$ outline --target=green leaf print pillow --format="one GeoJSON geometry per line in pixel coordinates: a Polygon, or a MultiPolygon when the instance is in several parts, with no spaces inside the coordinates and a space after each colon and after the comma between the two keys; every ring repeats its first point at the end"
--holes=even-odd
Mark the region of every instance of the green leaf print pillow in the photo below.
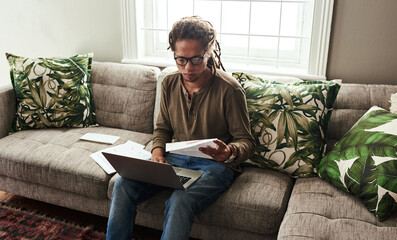
{"type": "Polygon", "coordinates": [[[384,220],[394,212],[397,208],[397,115],[378,107],[372,107],[368,112],[363,115],[325,157],[321,161],[319,168],[319,176],[323,179],[344,190],[353,194],[363,201],[368,210],[374,214],[380,221],[384,220]]]}
{"type": "Polygon", "coordinates": [[[16,96],[16,115],[12,125],[11,132],[29,129],[60,127],[85,127],[96,123],[90,83],[90,77],[92,58],[92,54],[88,54],[78,55],[63,59],[57,58],[39,58],[35,59],[6,54],[10,67],[10,74],[11,80],[16,96]]]}
{"type": "Polygon", "coordinates": [[[330,118],[333,105],[340,87],[336,82],[330,81],[318,81],[287,83],[282,83],[273,81],[265,80],[242,73],[233,73],[233,76],[238,80],[245,91],[251,126],[251,131],[256,141],[256,147],[255,154],[248,162],[265,168],[269,168],[281,171],[289,174],[293,177],[310,177],[317,176],[317,166],[323,156],[325,149],[328,124],[330,118]]]}

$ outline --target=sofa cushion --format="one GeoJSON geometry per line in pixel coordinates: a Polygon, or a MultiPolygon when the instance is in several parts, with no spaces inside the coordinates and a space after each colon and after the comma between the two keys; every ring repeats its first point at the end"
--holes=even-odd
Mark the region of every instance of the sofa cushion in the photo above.
{"type": "Polygon", "coordinates": [[[7,58],[11,68],[10,74],[12,84],[14,88],[16,96],[16,112],[11,131],[13,132],[21,130],[54,127],[84,127],[95,124],[95,116],[90,83],[90,77],[92,58],[92,54],[78,55],[68,58],[40,58],[34,59],[7,54],[7,58]]]}
{"type": "Polygon", "coordinates": [[[321,178],[348,192],[352,193],[364,202],[368,209],[373,213],[382,221],[386,219],[393,211],[397,210],[397,115],[378,107],[373,107],[366,113],[358,121],[322,160],[319,166],[319,174],[321,178]]]}
{"type": "MultiPolygon", "coordinates": [[[[216,227],[221,227],[268,235],[276,235],[285,212],[294,180],[287,175],[276,171],[251,167],[246,167],[241,174],[235,180],[229,189],[224,193],[212,204],[205,210],[196,217],[195,222],[202,225],[216,227]]],[[[167,189],[157,194],[148,200],[138,205],[137,223],[143,222],[150,227],[159,228],[164,219],[165,202],[170,195],[172,191],[167,189]],[[141,216],[152,216],[145,219],[141,219],[141,216]]],[[[111,180],[109,189],[113,189],[115,177],[111,180]]]]}
{"type": "Polygon", "coordinates": [[[92,80],[91,82],[96,109],[97,123],[102,126],[125,129],[138,132],[153,133],[153,116],[155,104],[157,80],[160,71],[157,67],[153,67],[130,64],[107,63],[93,62],[92,69],[92,80]]]}
{"type": "Polygon", "coordinates": [[[153,135],[126,130],[103,127],[89,127],[91,128],[51,129],[29,130],[20,131],[6,137],[0,139],[0,174],[17,179],[34,183],[83,195],[92,198],[103,199],[107,199],[107,194],[108,182],[112,175],[107,175],[103,169],[92,159],[88,156],[92,153],[108,147],[110,145],[79,140],[81,136],[88,132],[100,133],[120,136],[120,138],[115,144],[123,143],[131,139],[141,144],[145,144],[151,140],[153,135]]]}
{"type": "Polygon", "coordinates": [[[323,156],[326,143],[328,124],[331,114],[333,105],[340,87],[336,82],[330,81],[319,81],[286,83],[282,83],[259,78],[242,73],[234,73],[233,76],[239,81],[246,92],[246,95],[252,133],[256,141],[256,147],[254,156],[249,160],[262,167],[276,169],[287,173],[294,177],[306,177],[317,176],[316,169],[317,165],[323,156]]]}
{"type": "Polygon", "coordinates": [[[319,178],[302,178],[296,180],[284,219],[280,227],[278,238],[280,240],[322,239],[324,240],[349,239],[394,239],[397,235],[397,214],[395,214],[385,221],[379,222],[366,208],[363,203],[352,195],[347,193],[342,190],[319,178]]]}

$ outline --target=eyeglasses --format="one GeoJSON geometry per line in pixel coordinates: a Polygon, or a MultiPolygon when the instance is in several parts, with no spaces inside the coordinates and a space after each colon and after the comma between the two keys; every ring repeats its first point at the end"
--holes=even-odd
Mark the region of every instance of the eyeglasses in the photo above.
{"type": "Polygon", "coordinates": [[[182,57],[174,57],[175,60],[178,65],[185,66],[189,61],[194,65],[200,65],[203,61],[205,53],[201,56],[195,56],[190,58],[182,57]]]}

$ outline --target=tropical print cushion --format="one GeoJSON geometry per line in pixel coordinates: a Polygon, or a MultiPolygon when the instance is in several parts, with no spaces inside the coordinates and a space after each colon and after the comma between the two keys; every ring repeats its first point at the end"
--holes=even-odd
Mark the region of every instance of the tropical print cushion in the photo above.
{"type": "Polygon", "coordinates": [[[59,127],[85,127],[96,123],[90,83],[90,77],[92,58],[92,54],[77,55],[72,57],[63,59],[57,58],[39,58],[35,59],[6,54],[11,69],[10,70],[11,81],[16,95],[16,116],[13,122],[11,132],[28,129],[59,127]]]}
{"type": "Polygon", "coordinates": [[[397,115],[378,107],[372,107],[369,111],[360,118],[355,124],[325,157],[321,161],[319,168],[319,176],[323,179],[344,190],[353,194],[363,201],[367,208],[371,212],[382,222],[397,209],[397,115]]]}
{"type": "Polygon", "coordinates": [[[282,83],[263,79],[242,73],[233,73],[233,76],[238,80],[245,91],[246,95],[252,133],[256,141],[256,150],[254,155],[248,162],[252,163],[261,167],[275,169],[289,174],[293,177],[308,177],[317,176],[317,166],[322,157],[325,150],[328,122],[330,118],[333,105],[340,87],[336,82],[330,81],[318,81],[287,83],[282,83]]]}

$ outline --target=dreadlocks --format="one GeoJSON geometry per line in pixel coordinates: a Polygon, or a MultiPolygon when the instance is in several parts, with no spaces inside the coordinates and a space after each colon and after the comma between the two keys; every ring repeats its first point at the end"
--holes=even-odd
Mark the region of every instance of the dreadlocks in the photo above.
{"type": "Polygon", "coordinates": [[[205,52],[210,52],[210,57],[207,63],[207,65],[211,70],[215,70],[216,68],[225,70],[222,63],[220,58],[221,54],[221,51],[219,43],[216,39],[216,32],[211,23],[205,20],[198,16],[192,16],[190,17],[185,17],[174,23],[172,29],[169,34],[169,45],[168,50],[170,47],[172,51],[175,51],[175,42],[179,40],[187,39],[192,40],[198,40],[201,44],[205,52]]]}

